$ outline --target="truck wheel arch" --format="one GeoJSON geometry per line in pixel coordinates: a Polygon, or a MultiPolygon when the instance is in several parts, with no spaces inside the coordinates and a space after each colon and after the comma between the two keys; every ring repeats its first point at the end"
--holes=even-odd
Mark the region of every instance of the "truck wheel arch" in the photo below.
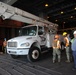
{"type": "Polygon", "coordinates": [[[39,44],[36,42],[34,42],[31,46],[29,50],[29,52],[27,56],[28,60],[34,62],[39,60],[41,56],[41,50],[39,44]]]}
{"type": "Polygon", "coordinates": [[[41,52],[41,48],[38,42],[34,42],[31,46],[30,48],[34,47],[38,47],[40,50],[41,52]]]}

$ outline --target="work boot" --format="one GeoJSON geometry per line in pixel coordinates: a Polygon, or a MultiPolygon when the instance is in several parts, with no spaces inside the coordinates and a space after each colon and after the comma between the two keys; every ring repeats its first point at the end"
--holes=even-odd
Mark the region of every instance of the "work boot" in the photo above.
{"type": "Polygon", "coordinates": [[[60,59],[58,59],[59,64],[60,63],[60,59]]]}
{"type": "Polygon", "coordinates": [[[53,63],[55,63],[55,60],[53,60],[53,63]]]}
{"type": "Polygon", "coordinates": [[[70,63],[70,60],[66,60],[65,62],[70,63]]]}

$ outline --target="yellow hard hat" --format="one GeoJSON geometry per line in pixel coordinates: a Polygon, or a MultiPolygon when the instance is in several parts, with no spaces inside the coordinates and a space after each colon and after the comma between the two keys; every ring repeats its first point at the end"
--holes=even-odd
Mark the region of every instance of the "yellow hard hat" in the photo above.
{"type": "Polygon", "coordinates": [[[67,33],[68,32],[63,32],[63,36],[65,36],[67,33]]]}

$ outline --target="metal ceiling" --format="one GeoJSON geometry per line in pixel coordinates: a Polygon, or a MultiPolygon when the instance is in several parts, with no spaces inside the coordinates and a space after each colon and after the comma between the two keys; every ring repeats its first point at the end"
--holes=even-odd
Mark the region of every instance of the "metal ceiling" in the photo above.
{"type": "MultiPolygon", "coordinates": [[[[44,15],[44,16],[48,15],[47,16],[48,20],[52,22],[57,23],[59,24],[59,28],[63,28],[76,27],[76,0],[18,0],[12,5],[14,6],[29,12],[38,16],[40,16],[38,15],[42,13],[47,15],[44,15]],[[46,2],[48,5],[48,7],[45,7],[46,2]],[[61,14],[61,11],[65,13],[61,14]]],[[[11,0],[13,1],[15,0],[11,0]]]]}
{"type": "Polygon", "coordinates": [[[0,0],[1,1],[10,5],[14,4],[17,0],[0,0]]]}

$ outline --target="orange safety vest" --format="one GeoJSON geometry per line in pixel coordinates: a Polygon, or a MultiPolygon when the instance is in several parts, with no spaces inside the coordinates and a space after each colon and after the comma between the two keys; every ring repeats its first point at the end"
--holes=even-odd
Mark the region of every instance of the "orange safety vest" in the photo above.
{"type": "Polygon", "coordinates": [[[66,36],[64,39],[65,42],[65,46],[68,47],[69,45],[69,40],[66,36]]]}
{"type": "Polygon", "coordinates": [[[53,46],[55,48],[61,49],[59,48],[61,48],[60,41],[59,40],[55,41],[54,39],[53,46]]]}
{"type": "Polygon", "coordinates": [[[6,47],[7,45],[7,41],[4,41],[3,43],[3,47],[6,47]]]}

